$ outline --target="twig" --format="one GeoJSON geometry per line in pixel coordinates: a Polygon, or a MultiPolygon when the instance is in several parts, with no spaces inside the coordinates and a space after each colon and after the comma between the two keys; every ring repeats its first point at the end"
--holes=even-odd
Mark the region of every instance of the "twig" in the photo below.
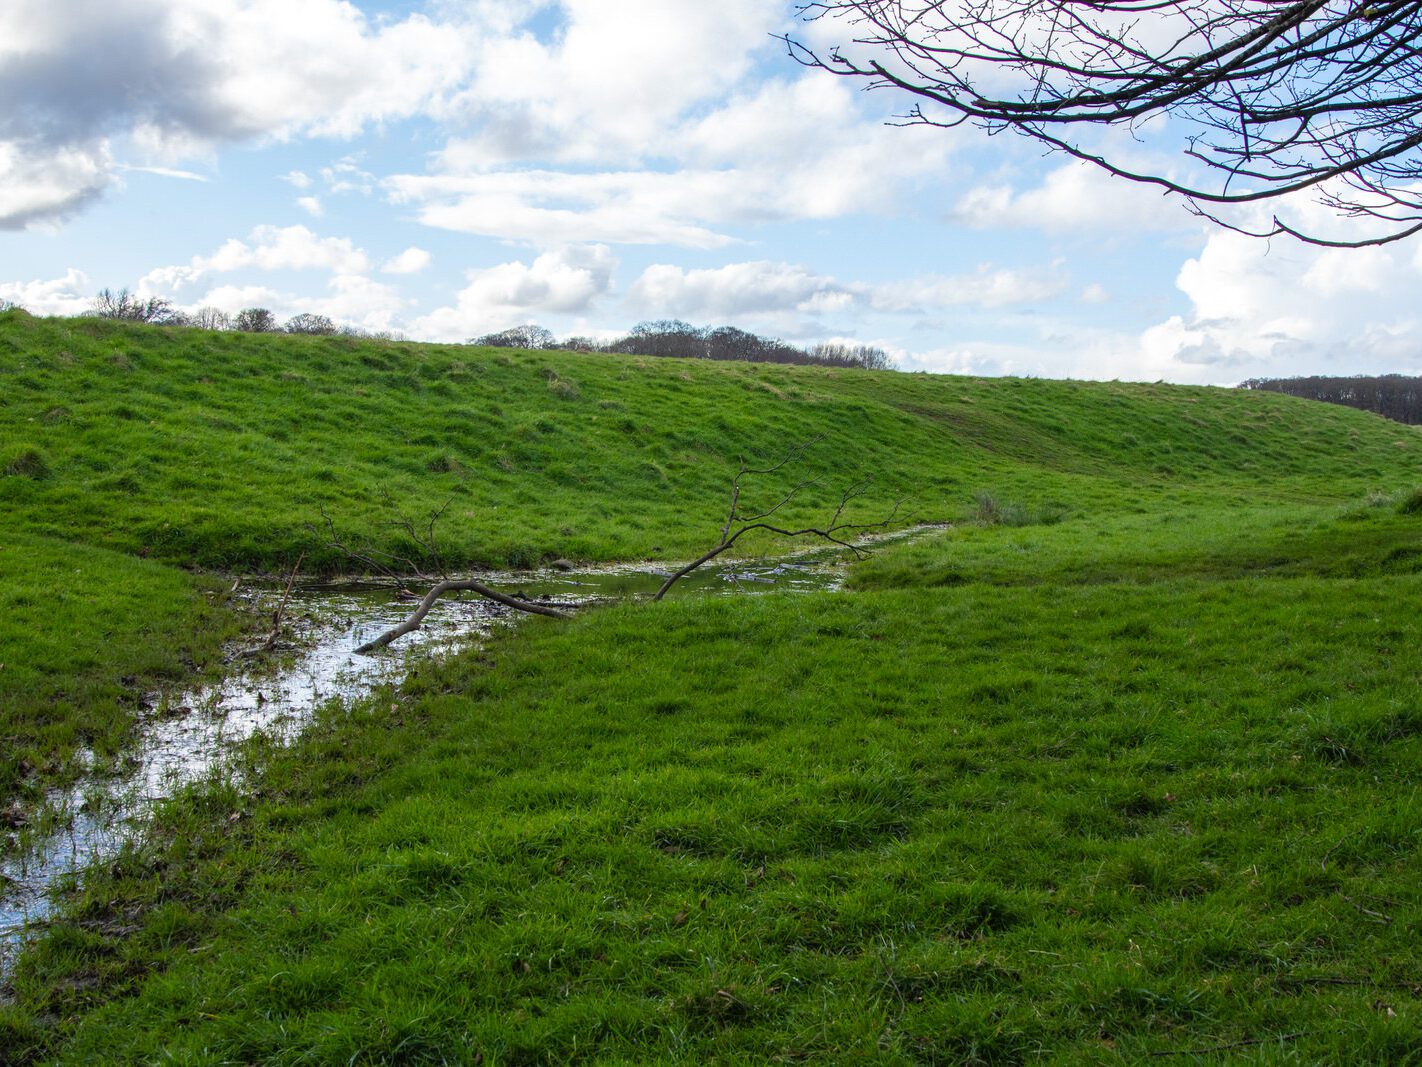
{"type": "Polygon", "coordinates": [[[1196,1056],[1263,1044],[1273,1041],[1284,1042],[1294,1040],[1307,1035],[1308,1031],[1300,1031],[1294,1033],[1279,1035],[1275,1037],[1267,1037],[1244,1039],[1238,1041],[1207,1047],[1188,1049],[1154,1051],[1148,1054],[1153,1057],[1182,1056],[1196,1056]]]}
{"type": "Polygon", "coordinates": [[[1355,831],[1350,831],[1342,837],[1331,847],[1326,851],[1320,861],[1320,866],[1321,870],[1326,871],[1328,858],[1351,837],[1352,837],[1355,831]]]}
{"type": "Polygon", "coordinates": [[[286,605],[301,563],[304,561],[305,551],[303,550],[300,554],[290,574],[281,600],[273,615],[272,631],[267,643],[268,648],[274,646],[277,641],[286,605]]]}
{"type": "Polygon", "coordinates": [[[423,620],[438,599],[446,593],[457,591],[471,591],[515,610],[566,620],[572,617],[566,612],[544,606],[532,601],[526,601],[505,595],[478,581],[468,580],[442,580],[427,593],[413,613],[400,624],[354,650],[356,654],[367,655],[387,646],[395,640],[419,628],[423,620]]]}
{"type": "Polygon", "coordinates": [[[1365,907],[1353,899],[1340,891],[1339,896],[1351,905],[1359,912],[1376,920],[1386,925],[1391,925],[1394,921],[1392,916],[1365,907]]]}

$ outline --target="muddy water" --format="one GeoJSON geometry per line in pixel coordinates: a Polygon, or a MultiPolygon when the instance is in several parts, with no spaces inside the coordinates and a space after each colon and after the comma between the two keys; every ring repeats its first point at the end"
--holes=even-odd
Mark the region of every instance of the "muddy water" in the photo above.
{"type": "MultiPolygon", "coordinates": [[[[355,656],[351,650],[404,620],[414,605],[386,587],[366,583],[297,583],[286,604],[285,617],[295,649],[278,666],[252,671],[238,661],[220,685],[186,692],[151,695],[140,721],[137,740],[119,768],[94,768],[74,789],[50,793],[47,812],[58,829],[0,860],[0,982],[28,934],[50,914],[55,884],[117,854],[141,829],[157,803],[185,785],[223,773],[234,747],[260,731],[285,742],[295,737],[325,701],[356,699],[382,683],[398,684],[418,661],[476,643],[493,628],[527,616],[472,595],[438,601],[420,628],[374,656],[355,656]]],[[[572,604],[650,595],[659,588],[668,570],[648,563],[587,569],[480,575],[481,580],[503,592],[548,602],[572,604]]],[[[708,564],[678,583],[670,597],[771,590],[837,589],[845,571],[843,561],[822,555],[771,561],[708,564]]],[[[270,615],[283,594],[280,585],[258,586],[245,593],[255,610],[270,615]]]]}

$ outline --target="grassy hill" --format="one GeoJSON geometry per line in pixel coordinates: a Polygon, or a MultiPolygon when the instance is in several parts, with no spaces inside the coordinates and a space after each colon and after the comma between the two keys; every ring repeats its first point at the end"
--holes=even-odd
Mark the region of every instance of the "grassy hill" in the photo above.
{"type": "Polygon", "coordinates": [[[254,748],[246,786],[218,785],[170,803],[151,842],[90,879],[21,967],[0,1017],[0,1062],[377,1063],[626,1061],[1139,1062],[1144,1058],[1393,1063],[1422,1059],[1418,652],[1422,582],[1422,434],[1365,414],[1258,392],[1122,384],[973,379],[164,330],[0,315],[1,662],[5,750],[29,753],[4,789],[62,775],[74,738],[122,746],[124,694],[151,677],[201,667],[235,623],[203,568],[281,569],[306,550],[320,569],[342,565],[310,527],[325,512],[343,533],[404,550],[389,504],[419,515],[453,497],[441,546],[459,564],[688,556],[714,539],[736,455],[776,460],[794,444],[823,437],[765,498],[810,475],[825,481],[796,514],[811,517],[856,470],[879,476],[869,512],[907,495],[911,517],[955,520],[952,530],[881,551],[854,572],[852,592],[622,605],[566,623],[537,619],[356,708],[335,710],[292,749],[254,748]]]}
{"type": "Polygon", "coordinates": [[[856,472],[877,476],[879,504],[906,496],[914,516],[949,520],[969,514],[976,493],[989,492],[1025,510],[1068,516],[1208,504],[1344,501],[1415,482],[1422,456],[1422,434],[1358,412],[1252,392],[1128,384],[957,378],[754,364],[733,364],[151,328],[95,319],[35,319],[11,311],[0,318],[0,508],[13,528],[189,566],[282,571],[305,549],[311,568],[346,566],[308,528],[328,514],[344,536],[368,536],[389,549],[402,547],[388,504],[417,517],[454,498],[440,532],[451,563],[519,566],[559,557],[591,560],[688,556],[715,536],[735,458],[780,459],[794,445],[820,440],[790,477],[826,480],[798,514],[810,515],[856,472]]]}

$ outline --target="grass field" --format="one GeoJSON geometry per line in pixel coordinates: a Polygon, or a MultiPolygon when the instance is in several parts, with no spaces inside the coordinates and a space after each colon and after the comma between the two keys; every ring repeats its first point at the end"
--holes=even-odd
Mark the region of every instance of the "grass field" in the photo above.
{"type": "Polygon", "coordinates": [[[245,785],[221,781],[171,802],[153,839],[71,891],[62,918],[22,961],[0,1015],[0,1059],[15,1062],[331,1063],[752,1062],[1422,1062],[1421,703],[1417,650],[1422,630],[1422,435],[1360,413],[1271,395],[1162,386],[968,379],[223,335],[0,316],[4,448],[3,644],[4,730],[62,765],[60,722],[88,721],[50,698],[71,674],[97,694],[206,660],[232,620],[196,566],[278,570],[303,549],[335,568],[306,524],[324,508],[338,526],[399,551],[399,531],[378,525],[383,490],[415,513],[458,495],[445,552],[460,563],[689,555],[714,537],[735,454],[778,458],[789,442],[825,436],[792,477],[824,476],[822,503],[853,466],[882,476],[872,509],[908,493],[911,517],[954,519],[955,528],[880,552],[853,572],[851,592],[618,605],[567,623],[538,619],[352,708],[334,708],[292,749],[252,745],[245,785]],[[106,570],[129,599],[65,599],[72,622],[46,630],[46,590],[72,567],[106,570]],[[114,635],[107,656],[86,655],[95,635],[114,635]]]}

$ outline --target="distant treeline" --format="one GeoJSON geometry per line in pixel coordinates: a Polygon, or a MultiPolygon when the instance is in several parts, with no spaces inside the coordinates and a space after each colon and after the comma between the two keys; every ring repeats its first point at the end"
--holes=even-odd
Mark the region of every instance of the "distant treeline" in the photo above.
{"type": "Polygon", "coordinates": [[[1240,388],[1266,390],[1348,406],[1372,412],[1402,423],[1422,425],[1422,378],[1390,374],[1371,377],[1302,377],[1275,379],[1251,379],[1241,383],[1240,388]]]}
{"type": "Polygon", "coordinates": [[[585,352],[603,352],[650,356],[848,367],[876,370],[893,369],[888,354],[875,346],[823,343],[804,348],[728,326],[698,327],[679,320],[658,320],[639,323],[624,335],[602,343],[586,337],[556,338],[551,331],[533,324],[468,339],[474,345],[528,349],[560,349],[585,352]]]}
{"type": "MultiPolygon", "coordinates": [[[[729,326],[697,327],[676,319],[640,322],[624,335],[603,343],[582,335],[559,339],[548,329],[531,324],[467,339],[469,345],[540,350],[548,349],[731,361],[814,365],[879,370],[894,369],[886,351],[875,346],[822,342],[805,348],[729,326]]],[[[404,336],[390,332],[374,333],[334,322],[325,316],[305,312],[280,323],[268,308],[245,308],[233,316],[210,306],[189,313],[160,298],[139,296],[123,288],[116,292],[105,288],[96,295],[87,316],[167,326],[180,326],[254,333],[283,333],[320,336],[339,335],[402,341],[404,336]]],[[[0,300],[0,311],[16,306],[0,300]]]]}

